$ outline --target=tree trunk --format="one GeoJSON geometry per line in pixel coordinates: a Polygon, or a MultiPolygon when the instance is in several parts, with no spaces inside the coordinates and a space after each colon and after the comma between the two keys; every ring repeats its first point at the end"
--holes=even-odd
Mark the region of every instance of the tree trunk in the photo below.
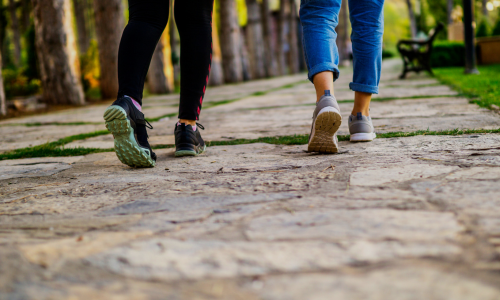
{"type": "Polygon", "coordinates": [[[280,0],[280,6],[278,22],[278,43],[276,51],[276,54],[278,62],[279,74],[284,75],[287,73],[287,69],[285,55],[285,47],[287,40],[286,32],[285,31],[287,18],[286,17],[287,5],[288,0],[280,0]]]}
{"type": "Polygon", "coordinates": [[[348,41],[349,38],[348,33],[348,20],[347,5],[347,1],[342,1],[341,8],[339,16],[339,23],[336,30],[338,35],[337,40],[337,44],[339,52],[339,63],[341,66],[345,66],[349,64],[348,41]]]}
{"type": "Polygon", "coordinates": [[[19,22],[17,14],[16,4],[14,0],[9,0],[9,9],[11,21],[11,28],[13,33],[14,53],[14,58],[16,66],[20,66],[21,60],[21,35],[19,26],[19,22]]]}
{"type": "Polygon", "coordinates": [[[299,47],[298,38],[298,32],[297,34],[298,27],[297,18],[298,18],[296,5],[295,0],[289,0],[290,5],[289,22],[288,20],[289,27],[289,31],[288,38],[289,42],[288,63],[291,74],[295,74],[299,72],[299,56],[298,45],[299,47]]]}
{"type": "Polygon", "coordinates": [[[219,38],[218,28],[219,28],[218,24],[218,20],[217,16],[218,16],[216,8],[214,7],[213,19],[212,24],[212,43],[213,47],[212,52],[212,58],[210,75],[209,80],[209,86],[216,86],[224,84],[224,76],[222,64],[222,59],[221,48],[219,38]]]}
{"type": "Polygon", "coordinates": [[[408,8],[410,23],[410,29],[412,38],[415,38],[417,35],[417,26],[416,19],[412,5],[411,0],[406,0],[408,8]]]}
{"type": "Polygon", "coordinates": [[[173,92],[175,88],[174,85],[174,73],[171,58],[170,35],[168,30],[165,29],[160,39],[154,52],[147,77],[148,79],[148,83],[149,91],[154,94],[164,94],[173,92]]]}
{"type": "Polygon", "coordinates": [[[73,0],[73,4],[75,13],[75,18],[77,30],[79,51],[81,55],[82,54],[86,53],[88,49],[90,44],[90,40],[88,31],[87,20],[87,10],[88,6],[87,4],[87,0],[73,0]]]}
{"type": "Polygon", "coordinates": [[[235,4],[235,0],[220,0],[220,21],[221,33],[220,40],[224,77],[226,83],[242,82],[243,78],[243,68],[240,50],[241,46],[241,34],[237,19],[237,13],[235,4]]]}
{"type": "Polygon", "coordinates": [[[21,26],[22,32],[26,32],[29,28],[30,24],[31,2],[30,0],[22,0],[22,7],[21,26]]]}
{"type": "Polygon", "coordinates": [[[453,0],[447,0],[447,24],[452,24],[453,22],[452,16],[453,6],[453,0]]]}
{"type": "Polygon", "coordinates": [[[260,6],[257,0],[246,0],[247,14],[248,19],[246,29],[246,43],[248,51],[251,76],[254,79],[264,78],[266,76],[264,50],[264,43],[262,27],[260,6]]]}
{"type": "Polygon", "coordinates": [[[6,100],[4,86],[2,73],[1,58],[1,52],[0,54],[0,116],[6,116],[7,114],[6,104],[6,100]]]}
{"type": "MultiPolygon", "coordinates": [[[[4,1],[0,1],[0,12],[4,12],[0,16],[0,52],[4,52],[7,48],[4,42],[7,34],[6,30],[8,25],[8,22],[6,16],[5,10],[7,9],[3,2],[4,1]]],[[[3,55],[2,58],[1,65],[6,65],[6,55],[3,55]]]]}
{"type": "Polygon", "coordinates": [[[276,55],[273,38],[271,15],[269,9],[269,0],[262,0],[261,7],[261,16],[263,31],[265,47],[265,59],[266,75],[269,77],[273,77],[279,75],[278,69],[278,65],[276,59],[276,55]]]}
{"type": "Polygon", "coordinates": [[[94,0],[94,10],[96,27],[97,39],[99,48],[100,78],[100,86],[103,99],[116,98],[118,91],[118,50],[121,37],[124,27],[124,17],[123,4],[122,0],[94,0]]]}
{"type": "Polygon", "coordinates": [[[250,69],[250,65],[248,52],[246,47],[245,36],[245,35],[242,28],[239,28],[240,34],[240,43],[239,52],[241,56],[242,66],[243,75],[243,79],[244,81],[253,80],[252,75],[250,69]]]}
{"type": "Polygon", "coordinates": [[[82,105],[85,101],[82,86],[80,80],[78,55],[76,49],[76,44],[72,26],[72,16],[69,0],[33,0],[34,9],[37,53],[40,69],[43,92],[43,99],[46,103],[57,104],[67,104],[82,105]]]}

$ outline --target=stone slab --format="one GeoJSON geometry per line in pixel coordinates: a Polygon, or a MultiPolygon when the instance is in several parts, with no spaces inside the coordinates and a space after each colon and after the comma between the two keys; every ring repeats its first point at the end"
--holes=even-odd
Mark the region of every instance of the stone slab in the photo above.
{"type": "Polygon", "coordinates": [[[71,168],[71,164],[77,162],[83,158],[82,156],[74,156],[76,157],[44,158],[34,158],[28,159],[8,160],[0,161],[0,180],[16,178],[34,177],[49,176],[71,168]]]}
{"type": "Polygon", "coordinates": [[[359,300],[381,300],[385,299],[414,300],[426,299],[445,300],[449,299],[466,300],[484,299],[495,300],[500,299],[500,291],[497,287],[478,281],[472,276],[464,276],[444,271],[419,267],[406,267],[377,270],[366,274],[318,274],[287,276],[276,276],[262,281],[258,284],[248,285],[248,288],[260,294],[263,299],[276,300],[308,299],[313,300],[342,300],[346,299],[359,300]]]}
{"type": "Polygon", "coordinates": [[[401,211],[382,209],[366,209],[362,210],[322,210],[304,211],[293,214],[283,214],[256,218],[250,222],[246,231],[247,236],[253,240],[299,240],[303,239],[344,240],[357,239],[415,241],[453,241],[464,228],[458,224],[453,214],[423,211],[401,211]]]}
{"type": "Polygon", "coordinates": [[[429,256],[454,255],[460,251],[454,246],[438,246],[432,245],[424,246],[400,244],[396,242],[373,243],[362,241],[340,246],[334,243],[320,242],[278,242],[272,243],[252,242],[192,241],[181,241],[170,239],[153,239],[147,241],[134,243],[129,246],[115,248],[105,252],[86,259],[94,265],[108,269],[118,274],[145,280],[164,280],[164,281],[208,278],[254,276],[276,273],[293,272],[305,272],[337,269],[344,265],[382,261],[396,257],[429,256]]]}

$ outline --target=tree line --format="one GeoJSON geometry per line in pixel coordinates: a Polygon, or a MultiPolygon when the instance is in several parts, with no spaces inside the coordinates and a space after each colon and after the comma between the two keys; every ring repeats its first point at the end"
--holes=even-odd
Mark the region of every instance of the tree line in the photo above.
{"type": "MultiPolygon", "coordinates": [[[[0,72],[0,114],[6,115],[6,97],[12,94],[10,69],[21,70],[14,75],[19,82],[38,84],[41,90],[41,101],[48,104],[83,105],[90,98],[96,98],[89,91],[98,90],[99,98],[110,99],[115,98],[118,90],[117,69],[118,46],[127,17],[127,3],[122,0],[12,0],[0,0],[0,52],[6,55],[0,60],[5,70],[5,83],[0,72]]],[[[217,85],[298,73],[306,68],[303,55],[301,31],[296,0],[276,0],[280,3],[272,10],[268,0],[216,0],[213,17],[213,58],[209,85],[217,85]]],[[[180,42],[172,15],[155,51],[147,78],[147,90],[153,94],[160,94],[178,91],[180,42]]]]}

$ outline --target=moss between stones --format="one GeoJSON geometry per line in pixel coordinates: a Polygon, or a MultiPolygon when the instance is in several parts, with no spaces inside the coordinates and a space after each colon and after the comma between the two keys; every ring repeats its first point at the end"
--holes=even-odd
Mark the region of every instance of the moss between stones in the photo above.
{"type": "MultiPolygon", "coordinates": [[[[61,139],[57,141],[33,147],[23,148],[0,154],[0,160],[40,157],[75,156],[103,152],[111,152],[115,149],[82,148],[84,147],[66,149],[61,146],[71,142],[110,133],[107,131],[97,131],[92,133],[76,135],[61,139]]],[[[247,144],[258,143],[264,143],[282,145],[305,145],[308,141],[308,135],[288,135],[290,136],[269,137],[265,137],[254,139],[237,139],[226,141],[207,141],[207,146],[223,146],[247,144]]],[[[493,129],[489,130],[485,129],[453,129],[455,130],[435,131],[423,130],[411,132],[399,132],[380,133],[376,136],[381,139],[388,138],[393,138],[419,136],[426,135],[449,135],[454,136],[458,135],[477,134],[500,133],[500,129],[493,129]]],[[[167,144],[163,145],[157,145],[152,149],[162,149],[175,147],[175,145],[167,144]]],[[[349,135],[338,135],[339,141],[348,141],[350,137],[349,135]]]]}

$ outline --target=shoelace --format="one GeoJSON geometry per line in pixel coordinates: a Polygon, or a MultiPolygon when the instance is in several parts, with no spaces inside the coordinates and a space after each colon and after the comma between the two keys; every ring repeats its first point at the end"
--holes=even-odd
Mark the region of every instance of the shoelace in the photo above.
{"type": "Polygon", "coordinates": [[[203,130],[205,130],[204,126],[199,123],[196,123],[197,126],[203,130]]]}
{"type": "Polygon", "coordinates": [[[153,127],[146,119],[145,122],[146,123],[145,126],[150,129],[153,129],[153,127]],[[147,126],[148,125],[150,126],[147,126]]]}

